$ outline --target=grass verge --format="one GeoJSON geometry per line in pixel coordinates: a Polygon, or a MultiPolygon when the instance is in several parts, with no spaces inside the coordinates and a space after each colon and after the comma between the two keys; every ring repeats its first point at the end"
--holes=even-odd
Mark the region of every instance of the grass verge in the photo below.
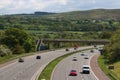
{"type": "MultiPolygon", "coordinates": [[[[98,59],[98,62],[100,67],[107,76],[112,80],[120,80],[120,78],[118,78],[118,77],[115,71],[116,71],[116,68],[113,70],[109,70],[108,67],[109,66],[114,64],[105,64],[105,60],[103,56],[101,54],[98,59]]],[[[115,67],[117,66],[113,66],[115,67]]],[[[120,65],[120,64],[119,63],[119,65],[120,65]]],[[[118,71],[118,70],[117,69],[117,71],[118,71]]]]}
{"type": "MultiPolygon", "coordinates": [[[[84,51],[85,50],[82,50],[78,51],[72,52],[68,54],[66,54],[57,58],[48,64],[44,69],[40,75],[38,79],[39,80],[45,80],[43,79],[47,80],[50,80],[52,72],[57,64],[62,60],[67,57],[78,52],[84,51]]],[[[87,50],[89,49],[84,49],[87,50]]]]}
{"type": "Polygon", "coordinates": [[[27,54],[14,55],[16,54],[12,55],[8,55],[3,57],[0,57],[0,64],[2,64],[12,60],[16,59],[20,57],[23,57],[35,54],[36,53],[26,53],[27,54]]]}
{"type": "MultiPolygon", "coordinates": [[[[18,55],[13,54],[15,55],[9,55],[2,57],[0,57],[0,64],[2,64],[13,60],[18,58],[28,56],[33,55],[39,53],[37,52],[33,52],[29,53],[26,53],[18,55]]],[[[41,53],[43,52],[45,51],[41,51],[41,53]]]]}

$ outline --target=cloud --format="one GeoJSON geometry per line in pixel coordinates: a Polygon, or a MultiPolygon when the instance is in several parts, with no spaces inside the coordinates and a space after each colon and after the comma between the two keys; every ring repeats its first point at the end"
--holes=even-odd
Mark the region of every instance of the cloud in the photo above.
{"type": "Polygon", "coordinates": [[[120,1],[116,0],[103,0],[105,1],[101,0],[0,0],[0,14],[3,13],[30,13],[36,11],[47,11],[51,12],[49,11],[56,12],[64,12],[78,10],[87,10],[97,8],[120,8],[120,1]]]}
{"type": "Polygon", "coordinates": [[[92,0],[92,3],[95,4],[96,2],[96,0],[92,0]]]}
{"type": "Polygon", "coordinates": [[[6,7],[11,4],[13,4],[11,3],[15,0],[1,0],[3,1],[0,0],[0,8],[2,8],[6,7]]]}
{"type": "Polygon", "coordinates": [[[60,1],[56,0],[57,1],[59,1],[57,2],[63,5],[67,5],[68,1],[66,0],[58,0],[60,1]]]}
{"type": "Polygon", "coordinates": [[[43,10],[49,7],[54,5],[54,7],[60,5],[67,5],[67,0],[26,0],[28,1],[24,0],[20,0],[16,1],[14,0],[14,3],[13,1],[11,5],[13,6],[9,7],[9,10],[19,10],[17,9],[22,10],[28,9],[35,10],[43,10]]]}
{"type": "Polygon", "coordinates": [[[12,7],[9,7],[9,10],[16,10],[26,8],[25,5],[26,5],[24,1],[25,0],[21,0],[17,1],[14,1],[10,6],[12,7]]]}

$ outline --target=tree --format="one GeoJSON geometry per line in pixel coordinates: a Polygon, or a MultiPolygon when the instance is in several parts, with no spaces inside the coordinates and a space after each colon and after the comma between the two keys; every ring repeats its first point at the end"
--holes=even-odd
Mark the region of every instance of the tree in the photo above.
{"type": "Polygon", "coordinates": [[[105,31],[101,33],[100,33],[99,37],[102,39],[110,39],[113,33],[114,32],[105,31]]]}
{"type": "MultiPolygon", "coordinates": [[[[25,50],[25,52],[28,52],[28,49],[26,48],[26,46],[29,46],[29,50],[31,50],[32,45],[35,45],[35,44],[33,44],[31,45],[32,42],[32,38],[25,31],[17,28],[10,28],[10,29],[8,29],[5,31],[4,37],[2,38],[2,40],[1,40],[3,44],[7,45],[14,52],[14,50],[17,47],[17,48],[20,48],[20,47],[23,48],[25,50]],[[31,42],[28,41],[31,39],[31,42]],[[20,46],[18,47],[18,45],[20,46]]],[[[16,49],[19,50],[19,49],[16,49]]],[[[24,52],[24,51],[23,52],[24,52]]]]}
{"type": "Polygon", "coordinates": [[[23,45],[24,50],[25,48],[25,52],[28,52],[36,50],[35,49],[35,42],[33,40],[35,39],[29,38],[28,41],[27,39],[23,45]]]}
{"type": "Polygon", "coordinates": [[[5,35],[2,41],[4,42],[2,43],[4,43],[11,48],[11,49],[15,47],[15,45],[19,43],[21,45],[23,45],[24,41],[28,39],[28,35],[25,31],[15,28],[11,28],[9,29],[8,29],[5,31],[5,35]]]}
{"type": "Polygon", "coordinates": [[[111,39],[110,44],[105,47],[105,55],[104,53],[105,58],[107,58],[110,62],[114,62],[120,60],[119,55],[120,57],[120,29],[116,31],[114,35],[113,35],[111,39]]]}
{"type": "Polygon", "coordinates": [[[0,23],[0,29],[4,29],[4,25],[0,23]]]}

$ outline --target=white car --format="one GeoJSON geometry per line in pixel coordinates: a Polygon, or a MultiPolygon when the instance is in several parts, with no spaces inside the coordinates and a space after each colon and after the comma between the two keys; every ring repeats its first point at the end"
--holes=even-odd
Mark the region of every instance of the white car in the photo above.
{"type": "Polygon", "coordinates": [[[90,66],[88,65],[83,65],[82,69],[82,73],[89,74],[90,72],[90,66]]]}

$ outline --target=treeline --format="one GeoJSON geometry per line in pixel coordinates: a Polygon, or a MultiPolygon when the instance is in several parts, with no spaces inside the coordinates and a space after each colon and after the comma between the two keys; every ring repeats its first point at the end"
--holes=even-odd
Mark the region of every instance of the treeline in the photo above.
{"type": "Polygon", "coordinates": [[[111,39],[110,43],[106,46],[105,46],[104,50],[105,50],[104,56],[107,61],[111,63],[113,62],[120,61],[120,29],[116,31],[111,38],[111,39]]]}
{"type": "Polygon", "coordinates": [[[43,16],[24,16],[20,15],[22,16],[18,16],[12,15],[14,16],[0,16],[0,29],[16,28],[17,27],[27,30],[32,30],[47,31],[84,31],[82,32],[91,31],[115,31],[120,25],[120,24],[119,20],[113,19],[103,19],[99,20],[91,19],[71,19],[63,18],[55,17],[55,18],[43,16]]]}

